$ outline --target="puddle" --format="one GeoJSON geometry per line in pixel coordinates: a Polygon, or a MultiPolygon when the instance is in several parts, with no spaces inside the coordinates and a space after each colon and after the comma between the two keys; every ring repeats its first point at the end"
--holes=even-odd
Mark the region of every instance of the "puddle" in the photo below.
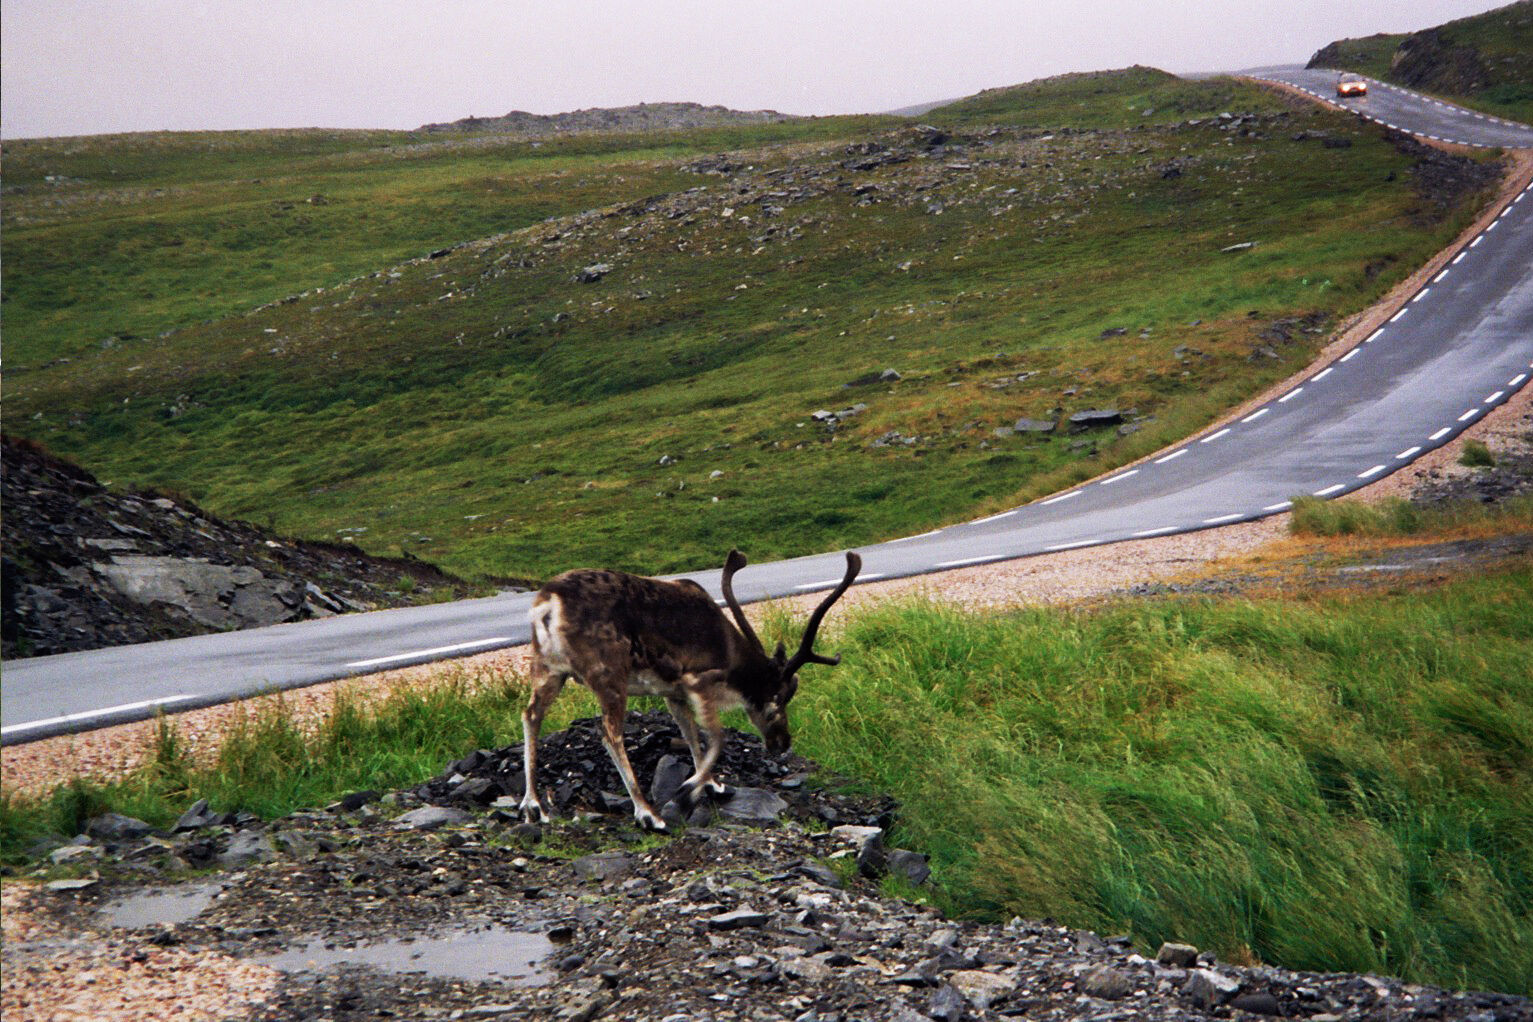
{"type": "Polygon", "coordinates": [[[106,903],[101,910],[111,926],[129,929],[136,929],[157,924],[174,925],[192,920],[204,910],[223,887],[219,884],[200,884],[148,890],[106,903]]]}
{"type": "Polygon", "coordinates": [[[434,977],[479,982],[503,982],[521,986],[544,985],[551,977],[549,971],[534,964],[551,953],[555,945],[546,935],[492,927],[486,929],[453,931],[436,937],[388,940],[345,947],[316,937],[305,946],[251,960],[286,972],[319,971],[342,965],[361,965],[392,973],[422,973],[434,977]]]}

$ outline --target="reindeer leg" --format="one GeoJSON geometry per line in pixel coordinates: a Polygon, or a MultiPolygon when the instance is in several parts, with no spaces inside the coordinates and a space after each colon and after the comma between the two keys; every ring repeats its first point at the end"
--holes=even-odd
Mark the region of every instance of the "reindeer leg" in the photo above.
{"type": "Polygon", "coordinates": [[[722,749],[724,734],[711,688],[725,679],[725,671],[713,670],[697,675],[688,686],[688,700],[697,723],[707,735],[707,748],[701,760],[696,762],[694,774],[683,782],[690,801],[705,792],[719,797],[727,793],[727,787],[712,775],[722,749]]]}
{"type": "Polygon", "coordinates": [[[634,807],[635,820],[642,829],[665,831],[667,826],[644,797],[626,753],[623,731],[627,700],[625,688],[614,688],[601,693],[603,728],[603,742],[622,780],[634,807]]]}
{"type": "Polygon", "coordinates": [[[669,710],[676,722],[691,752],[695,770],[700,769],[703,761],[703,750],[700,744],[698,731],[685,698],[681,696],[666,696],[666,702],[669,710]]]}
{"type": "Polygon", "coordinates": [[[536,744],[542,721],[549,706],[561,691],[569,675],[551,672],[541,658],[534,656],[531,672],[533,683],[531,696],[522,716],[524,731],[524,795],[519,805],[523,820],[539,823],[546,822],[548,817],[536,793],[536,744]]]}

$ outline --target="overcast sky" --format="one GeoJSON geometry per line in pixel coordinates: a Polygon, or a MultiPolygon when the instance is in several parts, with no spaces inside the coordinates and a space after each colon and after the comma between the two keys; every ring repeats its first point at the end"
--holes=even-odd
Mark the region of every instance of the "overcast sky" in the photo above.
{"type": "Polygon", "coordinates": [[[1423,28],[1502,5],[1494,0],[849,0],[634,0],[623,2],[492,0],[5,0],[0,11],[0,134],[9,138],[147,130],[234,129],[302,126],[412,128],[427,122],[524,110],[541,113],[643,102],[684,101],[806,114],[884,111],[1064,72],[1147,64],[1175,71],[1223,70],[1304,60],[1332,38],[1423,28]]]}

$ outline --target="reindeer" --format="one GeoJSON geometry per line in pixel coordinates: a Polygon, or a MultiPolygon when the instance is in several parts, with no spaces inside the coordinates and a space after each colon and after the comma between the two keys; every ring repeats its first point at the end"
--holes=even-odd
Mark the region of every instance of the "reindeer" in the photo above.
{"type": "Polygon", "coordinates": [[[577,570],[555,577],[535,595],[529,614],[532,629],[531,696],[523,714],[525,787],[520,809],[524,819],[538,823],[548,819],[535,787],[537,738],[546,710],[571,677],[591,690],[601,706],[604,744],[633,803],[635,818],[641,828],[663,831],[667,827],[643,795],[627,756],[622,730],[630,694],[663,696],[693,755],[694,771],[682,789],[688,804],[704,793],[719,795],[728,790],[712,774],[724,741],[720,712],[742,706],[774,756],[792,745],[785,710],[798,688],[797,671],[807,662],[835,666],[841,657],[816,654],[812,647],[823,616],[851,585],[862,566],[860,555],[848,551],[846,576],[810,616],[798,651],[789,659],[781,642],[769,657],[733,594],[732,578],[747,562],[743,554],[733,549],[725,562],[720,586],[734,621],[732,625],[703,587],[690,580],[668,581],[603,570],[577,570]],[[699,725],[708,738],[706,751],[699,745],[699,725]]]}

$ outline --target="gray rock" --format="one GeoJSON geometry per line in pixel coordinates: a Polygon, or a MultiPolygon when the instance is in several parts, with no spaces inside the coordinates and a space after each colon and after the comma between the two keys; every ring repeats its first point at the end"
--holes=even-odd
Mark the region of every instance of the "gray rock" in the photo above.
{"type": "Polygon", "coordinates": [[[951,974],[948,978],[952,984],[976,1009],[983,1011],[1007,997],[1013,989],[1012,981],[1003,976],[979,970],[961,970],[951,974]]]}
{"type": "Polygon", "coordinates": [[[56,892],[72,891],[86,889],[99,883],[99,877],[91,877],[87,878],[65,879],[50,881],[43,885],[45,890],[56,892]]]}
{"type": "Polygon", "coordinates": [[[886,858],[889,872],[902,876],[912,884],[918,886],[925,883],[932,873],[928,863],[928,856],[904,849],[893,849],[888,851],[886,858]]]}
{"type": "Polygon", "coordinates": [[[802,980],[806,983],[816,985],[823,984],[832,978],[832,970],[830,966],[817,958],[807,957],[786,958],[779,967],[781,972],[791,978],[802,980]]]}
{"type": "Polygon", "coordinates": [[[88,844],[84,845],[68,845],[55,849],[49,856],[50,861],[55,864],[66,864],[75,862],[96,860],[102,857],[104,850],[98,846],[88,844]]]}
{"type": "Polygon", "coordinates": [[[612,265],[604,263],[599,263],[586,266],[575,276],[578,283],[594,283],[599,281],[612,271],[612,265]]]}
{"type": "Polygon", "coordinates": [[[394,829],[399,830],[428,831],[442,827],[467,823],[472,817],[466,812],[453,808],[434,806],[425,806],[399,815],[394,822],[394,829]]]}
{"type": "Polygon", "coordinates": [[[1078,984],[1081,991],[1089,996],[1112,1000],[1118,1000],[1132,993],[1135,985],[1132,976],[1125,971],[1103,965],[1089,970],[1081,976],[1078,984]]]}
{"type": "Polygon", "coordinates": [[[775,793],[764,789],[744,787],[736,788],[728,798],[719,805],[719,814],[725,818],[740,823],[759,825],[775,823],[788,806],[787,802],[775,793]]]}
{"type": "Polygon", "coordinates": [[[648,793],[652,805],[662,806],[678,796],[682,789],[682,782],[691,774],[692,769],[688,762],[673,755],[664,755],[657,764],[648,793]]]}
{"type": "Polygon", "coordinates": [[[1018,419],[1012,427],[1015,432],[1024,433],[1052,433],[1056,428],[1056,422],[1049,420],[1039,420],[1024,417],[1018,419]]]}
{"type": "Polygon", "coordinates": [[[581,857],[574,860],[572,866],[577,877],[584,881],[605,881],[625,877],[633,870],[633,859],[625,853],[618,851],[607,851],[581,857]]]}
{"type": "Polygon", "coordinates": [[[753,928],[765,925],[769,918],[767,914],[747,908],[741,908],[709,917],[705,922],[710,930],[724,932],[747,928],[753,928]]]}
{"type": "Polygon", "coordinates": [[[115,813],[108,812],[91,819],[86,825],[84,833],[99,840],[111,842],[129,841],[152,834],[155,830],[149,824],[141,820],[115,813]]]}
{"type": "Polygon", "coordinates": [[[943,984],[933,992],[925,1008],[926,1014],[939,1022],[960,1022],[966,1016],[967,1006],[964,996],[951,984],[943,984]]]}
{"type": "MultiPolygon", "coordinates": [[[[1283,1013],[1279,1002],[1273,994],[1263,991],[1242,994],[1234,998],[1230,1003],[1231,1007],[1238,1010],[1256,1014],[1273,1015],[1279,1015],[1283,1013]]],[[[1421,1004],[1415,1006],[1419,1016],[1421,1004]]]]}
{"type": "Polygon", "coordinates": [[[1161,945],[1156,958],[1157,963],[1161,965],[1176,968],[1189,968],[1195,965],[1198,953],[1198,948],[1187,944],[1166,942],[1161,945]]]}
{"type": "Polygon", "coordinates": [[[1181,988],[1184,995],[1197,1007],[1204,1009],[1216,1007],[1231,1000],[1239,993],[1241,984],[1238,980],[1211,969],[1201,968],[1191,971],[1181,988]]]}
{"type": "Polygon", "coordinates": [[[276,857],[276,849],[269,834],[258,831],[244,831],[234,834],[227,849],[217,857],[218,864],[226,868],[239,868],[253,863],[270,861],[276,857]]]}
{"type": "Polygon", "coordinates": [[[208,800],[205,798],[197,800],[178,820],[171,830],[176,833],[220,825],[228,821],[227,814],[210,811],[208,800]]]}
{"type": "Polygon", "coordinates": [[[859,848],[856,858],[859,872],[862,876],[875,880],[888,872],[888,860],[882,837],[882,831],[866,839],[859,848]]]}
{"type": "Polygon", "coordinates": [[[1072,414],[1068,420],[1072,429],[1078,431],[1110,425],[1119,425],[1122,421],[1122,413],[1116,409],[1089,409],[1072,414]]]}

